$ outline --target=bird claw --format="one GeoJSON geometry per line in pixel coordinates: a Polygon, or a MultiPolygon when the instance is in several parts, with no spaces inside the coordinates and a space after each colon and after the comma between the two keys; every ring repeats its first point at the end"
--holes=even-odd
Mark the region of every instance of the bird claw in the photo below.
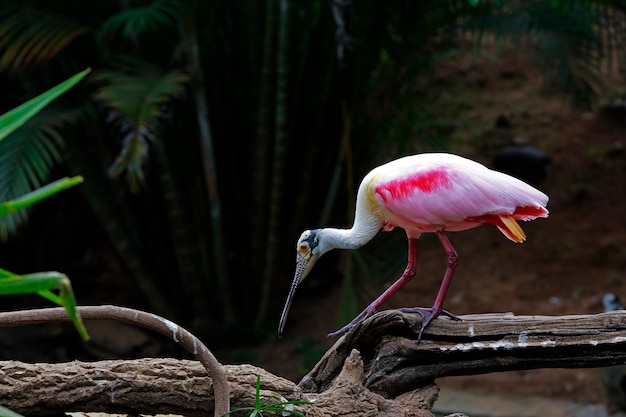
{"type": "Polygon", "coordinates": [[[436,318],[440,315],[444,315],[455,321],[462,321],[462,319],[446,310],[433,308],[414,307],[410,308],[402,308],[397,310],[406,313],[416,313],[422,315],[422,320],[420,328],[418,335],[417,342],[419,342],[426,327],[436,318]]]}
{"type": "Polygon", "coordinates": [[[446,310],[442,310],[441,313],[442,314],[446,316],[455,321],[463,321],[461,318],[453,314],[446,310]]]}
{"type": "Polygon", "coordinates": [[[337,337],[342,335],[346,333],[353,327],[354,327],[354,324],[350,323],[348,324],[336,331],[327,334],[327,337],[337,337]]]}
{"type": "Polygon", "coordinates": [[[378,310],[370,305],[365,309],[349,323],[344,326],[338,330],[334,332],[328,334],[327,337],[335,337],[340,336],[346,333],[358,324],[364,320],[370,317],[376,313],[378,310]]]}

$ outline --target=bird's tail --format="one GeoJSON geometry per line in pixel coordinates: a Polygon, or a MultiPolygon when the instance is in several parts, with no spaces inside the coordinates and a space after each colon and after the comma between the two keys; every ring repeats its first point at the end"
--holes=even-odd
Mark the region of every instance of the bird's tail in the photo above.
{"type": "Polygon", "coordinates": [[[495,224],[498,228],[506,237],[514,242],[518,243],[522,243],[526,240],[526,236],[524,232],[517,222],[512,216],[508,215],[502,215],[498,216],[500,221],[495,224]]]}

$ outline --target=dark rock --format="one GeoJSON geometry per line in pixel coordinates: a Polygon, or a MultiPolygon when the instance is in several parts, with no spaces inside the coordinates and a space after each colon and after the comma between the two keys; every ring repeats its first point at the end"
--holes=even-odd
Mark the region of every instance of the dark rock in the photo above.
{"type": "Polygon", "coordinates": [[[515,177],[535,186],[545,180],[550,171],[552,164],[550,156],[539,149],[529,145],[512,145],[504,148],[496,154],[493,161],[495,169],[515,177]]]}

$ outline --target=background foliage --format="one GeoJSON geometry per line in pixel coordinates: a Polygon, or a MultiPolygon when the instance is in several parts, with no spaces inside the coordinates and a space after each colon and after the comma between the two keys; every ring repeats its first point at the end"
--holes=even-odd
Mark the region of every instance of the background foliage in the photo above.
{"type": "MultiPolygon", "coordinates": [[[[32,273],[20,276],[4,269],[0,268],[0,295],[10,295],[34,293],[65,308],[68,315],[83,339],[88,340],[89,336],[76,308],[76,303],[70,281],[66,275],[56,272],[46,272],[32,273]]],[[[15,108],[8,111],[0,116],[0,142],[13,133],[14,137],[23,137],[24,129],[20,129],[24,124],[38,113],[51,102],[77,83],[89,73],[88,69],[81,72],[15,108]]],[[[72,178],[63,178],[43,186],[39,184],[40,177],[29,178],[37,186],[35,190],[25,193],[10,201],[0,200],[0,217],[11,216],[22,213],[30,206],[66,189],[81,183],[83,179],[79,175],[72,178]]],[[[12,173],[12,177],[2,178],[7,182],[2,184],[0,188],[11,192],[16,190],[6,184],[11,184],[11,180],[16,177],[24,183],[31,171],[37,171],[36,166],[42,166],[46,171],[51,162],[40,160],[26,161],[27,167],[32,168],[25,173],[12,173]]],[[[0,407],[0,415],[13,416],[16,414],[0,407]]],[[[6,225],[16,224],[11,219],[6,225]]]]}
{"type": "MultiPolygon", "coordinates": [[[[350,224],[355,190],[363,172],[396,155],[443,148],[454,125],[423,103],[437,88],[428,82],[430,64],[453,54],[467,53],[495,41],[515,42],[521,51],[534,55],[550,86],[570,96],[578,105],[593,106],[603,68],[619,64],[623,50],[623,1],[429,1],[395,0],[382,2],[338,0],[177,0],[86,2],[67,0],[53,2],[4,0],[0,2],[0,111],[10,108],[33,91],[88,66],[95,70],[86,83],[25,126],[24,132],[0,143],[0,178],[18,181],[16,173],[25,172],[24,187],[33,189],[55,169],[86,177],[80,191],[97,229],[107,237],[124,269],[155,312],[173,319],[201,335],[217,331],[226,332],[233,341],[272,331],[292,274],[293,243],[303,228],[350,224]]],[[[373,265],[364,263],[356,252],[356,263],[344,258],[346,309],[357,308],[349,278],[354,267],[372,273],[373,265]]],[[[325,279],[337,268],[328,261],[314,271],[325,279]]],[[[21,222],[0,224],[0,235],[6,238],[21,222]]],[[[12,188],[4,185],[0,194],[11,199],[12,188]]]]}

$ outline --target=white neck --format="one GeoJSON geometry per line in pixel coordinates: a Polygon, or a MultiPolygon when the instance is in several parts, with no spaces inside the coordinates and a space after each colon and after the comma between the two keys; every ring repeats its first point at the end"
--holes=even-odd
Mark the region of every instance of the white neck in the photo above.
{"type": "Polygon", "coordinates": [[[380,218],[374,215],[370,207],[368,207],[367,203],[358,197],[354,223],[351,229],[345,229],[327,228],[320,230],[320,234],[328,250],[337,248],[342,249],[355,249],[361,247],[372,239],[379,231],[383,224],[380,218]]]}

